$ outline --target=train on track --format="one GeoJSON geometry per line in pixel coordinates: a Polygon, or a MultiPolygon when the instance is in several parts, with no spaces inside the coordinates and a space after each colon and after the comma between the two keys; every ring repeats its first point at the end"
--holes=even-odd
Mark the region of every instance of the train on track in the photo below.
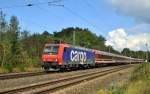
{"type": "Polygon", "coordinates": [[[84,68],[97,67],[103,65],[112,65],[123,64],[140,63],[144,62],[144,60],[142,59],[133,58],[125,56],[114,54],[102,51],[92,49],[88,49],[83,47],[79,47],[67,44],[45,44],[45,45],[42,56],[42,67],[47,71],[51,71],[56,70],[54,71],[64,70],[73,69],[84,68]]]}

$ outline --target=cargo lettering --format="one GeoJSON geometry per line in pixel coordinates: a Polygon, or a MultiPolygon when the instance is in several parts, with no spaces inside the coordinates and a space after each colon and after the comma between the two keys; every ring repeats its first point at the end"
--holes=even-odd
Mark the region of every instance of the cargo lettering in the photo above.
{"type": "Polygon", "coordinates": [[[72,50],[70,56],[71,61],[73,61],[82,63],[86,61],[86,52],[78,51],[76,51],[72,50]]]}

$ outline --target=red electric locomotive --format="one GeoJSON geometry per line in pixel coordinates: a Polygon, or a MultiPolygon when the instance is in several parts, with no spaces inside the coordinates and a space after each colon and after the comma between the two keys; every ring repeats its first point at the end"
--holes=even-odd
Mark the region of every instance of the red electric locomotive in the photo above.
{"type": "Polygon", "coordinates": [[[42,66],[43,66],[45,70],[49,70],[58,69],[62,64],[62,60],[63,52],[65,47],[69,47],[69,45],[65,44],[46,44],[43,51],[42,58],[42,66]]]}
{"type": "Polygon", "coordinates": [[[74,68],[89,66],[94,66],[95,62],[95,59],[94,54],[92,50],[81,47],[77,47],[67,44],[46,44],[44,48],[43,54],[42,57],[42,65],[46,71],[51,70],[55,70],[74,68]]]}

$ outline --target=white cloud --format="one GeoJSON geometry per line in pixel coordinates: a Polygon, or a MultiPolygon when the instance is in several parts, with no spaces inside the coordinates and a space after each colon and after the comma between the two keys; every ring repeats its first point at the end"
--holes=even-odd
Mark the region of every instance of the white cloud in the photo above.
{"type": "Polygon", "coordinates": [[[149,13],[150,9],[150,0],[108,0],[113,7],[113,9],[114,7],[116,11],[126,16],[130,16],[134,18],[136,21],[141,22],[150,23],[150,11],[149,13]]]}
{"type": "Polygon", "coordinates": [[[127,34],[125,30],[121,28],[119,29],[117,29],[109,32],[107,42],[106,40],[106,45],[110,45],[114,47],[114,49],[118,50],[119,51],[123,50],[125,48],[130,48],[132,50],[136,50],[134,51],[141,50],[145,50],[143,51],[147,50],[146,46],[144,45],[147,43],[149,47],[148,48],[150,51],[150,34],[146,33],[137,34],[135,35],[131,35],[127,34]]]}
{"type": "Polygon", "coordinates": [[[108,0],[109,2],[116,11],[121,14],[125,16],[129,16],[136,20],[135,21],[135,26],[132,27],[127,30],[122,29],[117,29],[109,32],[107,42],[106,40],[106,45],[112,45],[115,49],[120,51],[124,48],[130,48],[132,50],[147,50],[146,46],[145,44],[147,43],[149,47],[148,48],[150,51],[150,15],[150,0],[108,0]],[[130,32],[130,34],[126,33],[129,32],[130,32]]]}

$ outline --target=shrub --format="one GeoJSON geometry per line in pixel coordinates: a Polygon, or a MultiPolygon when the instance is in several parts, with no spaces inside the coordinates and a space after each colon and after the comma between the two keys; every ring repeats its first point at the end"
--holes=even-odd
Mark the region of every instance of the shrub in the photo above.
{"type": "Polygon", "coordinates": [[[4,64],[4,68],[7,70],[9,71],[7,72],[13,72],[13,65],[10,63],[6,63],[8,64],[4,64]]]}
{"type": "Polygon", "coordinates": [[[150,90],[150,63],[144,63],[136,67],[131,76],[131,79],[130,79],[128,84],[126,84],[119,88],[117,88],[113,90],[112,89],[112,94],[149,94],[150,90]]]}
{"type": "Polygon", "coordinates": [[[111,94],[125,94],[123,93],[127,90],[127,86],[129,85],[126,84],[121,87],[113,90],[111,90],[111,94]]]}
{"type": "Polygon", "coordinates": [[[19,64],[19,66],[18,67],[21,72],[25,71],[26,66],[27,68],[26,64],[19,64]]]}
{"type": "Polygon", "coordinates": [[[150,80],[150,63],[144,63],[140,65],[133,71],[131,78],[131,81],[142,80],[150,80]]]}
{"type": "Polygon", "coordinates": [[[105,94],[104,90],[102,89],[100,89],[97,94],[105,94]]]}

